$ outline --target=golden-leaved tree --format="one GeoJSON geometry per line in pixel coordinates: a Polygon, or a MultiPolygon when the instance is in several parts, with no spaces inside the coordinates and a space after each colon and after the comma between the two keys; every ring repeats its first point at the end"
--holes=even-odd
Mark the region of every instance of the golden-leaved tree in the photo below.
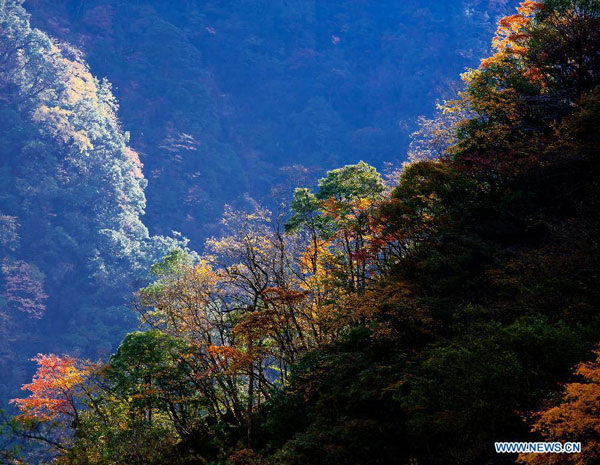
{"type": "Polygon", "coordinates": [[[570,382],[565,385],[560,403],[534,414],[533,431],[539,433],[546,441],[569,442],[580,442],[582,446],[581,454],[522,454],[519,458],[520,463],[535,465],[548,464],[562,464],[583,465],[597,463],[600,457],[600,351],[595,351],[595,360],[579,364],[574,372],[580,378],[580,382],[570,382]]]}

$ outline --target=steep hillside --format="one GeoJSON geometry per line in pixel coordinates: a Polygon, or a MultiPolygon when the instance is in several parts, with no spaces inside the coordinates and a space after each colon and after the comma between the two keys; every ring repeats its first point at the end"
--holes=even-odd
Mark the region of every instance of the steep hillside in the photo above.
{"type": "Polygon", "coordinates": [[[224,206],[246,192],[266,201],[270,190],[302,170],[283,173],[279,168],[296,163],[324,169],[363,159],[381,166],[384,161],[401,159],[417,115],[431,111],[435,100],[451,88],[455,74],[467,64],[475,64],[486,49],[497,16],[508,8],[507,2],[450,1],[442,5],[423,1],[397,2],[234,1],[224,6],[221,2],[99,1],[27,1],[23,4],[40,30],[32,29],[21,1],[2,1],[2,68],[0,76],[0,245],[2,249],[2,370],[2,392],[13,391],[26,375],[23,364],[39,350],[74,353],[94,357],[110,353],[123,332],[136,323],[122,304],[145,276],[149,265],[175,242],[149,233],[170,235],[172,230],[182,231],[199,250],[204,239],[218,231],[216,224],[224,206]]]}
{"type": "Polygon", "coordinates": [[[183,232],[197,249],[212,232],[225,204],[245,192],[263,198],[283,177],[278,168],[295,163],[324,169],[364,160],[380,167],[387,161],[401,160],[418,115],[432,113],[436,99],[446,96],[464,67],[476,65],[489,48],[489,41],[498,18],[516,4],[507,0],[395,1],[317,1],[313,0],[207,1],[28,0],[26,6],[32,12],[34,24],[82,49],[96,74],[107,77],[115,86],[114,91],[121,103],[123,122],[132,135],[132,145],[140,154],[149,181],[147,223],[153,232],[168,233],[172,228],[183,232]]]}
{"type": "Polygon", "coordinates": [[[96,80],[77,51],[67,45],[56,42],[44,33],[29,26],[28,17],[19,0],[3,0],[0,4],[0,156],[0,333],[0,397],[16,390],[16,381],[23,378],[23,366],[39,346],[58,351],[69,350],[94,356],[109,352],[123,330],[131,325],[129,313],[121,307],[133,287],[144,281],[150,263],[168,251],[178,241],[161,237],[151,237],[140,218],[145,207],[144,188],[146,184],[138,155],[128,144],[129,135],[122,130],[116,115],[118,108],[108,82],[96,80]]]}
{"type": "Polygon", "coordinates": [[[20,412],[11,423],[18,436],[42,443],[49,463],[56,465],[446,465],[514,464],[589,465],[600,463],[600,291],[597,285],[600,269],[600,0],[525,0],[514,14],[502,19],[494,36],[492,53],[477,68],[463,72],[464,90],[443,105],[434,121],[425,121],[411,152],[412,160],[389,182],[364,161],[328,171],[315,187],[297,186],[283,214],[248,199],[246,210],[226,207],[220,235],[208,240],[203,254],[195,256],[176,248],[151,268],[153,281],[140,290],[136,304],[142,329],[126,335],[113,356],[100,363],[66,355],[38,355],[36,375],[13,402],[20,412]],[[558,444],[581,442],[580,453],[499,453],[495,446],[499,441],[546,441],[556,451],[558,444]]]}

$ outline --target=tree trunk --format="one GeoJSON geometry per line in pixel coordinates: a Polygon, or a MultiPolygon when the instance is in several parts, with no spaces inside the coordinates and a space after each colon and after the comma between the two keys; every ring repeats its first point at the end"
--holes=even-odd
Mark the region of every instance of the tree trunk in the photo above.
{"type": "MultiPolygon", "coordinates": [[[[250,362],[250,367],[248,383],[248,390],[247,413],[247,448],[250,449],[252,448],[253,424],[253,414],[254,392],[254,363],[250,362]]],[[[249,346],[249,351],[252,352],[252,340],[250,337],[249,346]]]]}

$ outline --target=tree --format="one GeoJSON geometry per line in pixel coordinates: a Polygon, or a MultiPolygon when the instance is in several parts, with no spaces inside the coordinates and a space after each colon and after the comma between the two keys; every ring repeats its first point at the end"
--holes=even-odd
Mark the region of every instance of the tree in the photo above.
{"type": "Polygon", "coordinates": [[[82,361],[66,356],[62,357],[52,354],[39,354],[31,360],[39,365],[31,383],[23,385],[22,390],[31,391],[29,397],[21,399],[14,399],[10,402],[15,404],[21,412],[21,418],[25,420],[32,419],[40,421],[63,420],[67,418],[73,421],[77,421],[78,415],[78,390],[92,370],[93,365],[88,362],[82,361]]]}
{"type": "Polygon", "coordinates": [[[189,361],[192,354],[191,348],[182,341],[157,330],[150,330],[145,332],[135,332],[127,335],[116,352],[102,369],[102,377],[108,384],[110,393],[126,405],[131,415],[145,421],[150,428],[157,424],[163,424],[167,419],[180,439],[188,439],[196,427],[194,423],[207,414],[201,411],[206,407],[207,401],[196,395],[196,388],[193,377],[194,373],[189,361]]]}
{"type": "Polygon", "coordinates": [[[90,392],[85,385],[94,367],[90,362],[76,359],[68,356],[61,357],[53,354],[39,354],[31,360],[36,362],[38,366],[31,383],[22,385],[22,390],[29,391],[30,395],[25,398],[12,399],[10,402],[16,405],[20,413],[15,419],[15,428],[18,436],[48,445],[57,453],[63,454],[69,452],[72,441],[69,432],[71,428],[75,429],[81,424],[81,416],[86,401],[90,399],[90,392]]]}
{"type": "Polygon", "coordinates": [[[580,442],[582,446],[581,454],[520,454],[518,462],[528,464],[570,464],[583,465],[597,462],[600,457],[600,408],[597,401],[600,397],[600,351],[596,351],[594,360],[580,364],[576,367],[575,375],[581,378],[581,382],[570,382],[565,385],[560,403],[538,412],[533,415],[532,431],[538,433],[547,441],[574,442],[580,442]]]}
{"type": "Polygon", "coordinates": [[[5,281],[3,297],[7,300],[10,306],[32,318],[42,318],[46,309],[45,302],[49,296],[44,292],[44,276],[37,268],[23,261],[13,262],[5,260],[2,266],[2,272],[5,281]]]}
{"type": "Polygon", "coordinates": [[[496,53],[482,62],[479,68],[462,74],[467,89],[459,93],[459,98],[446,104],[444,112],[463,112],[471,115],[458,125],[458,141],[451,149],[452,153],[466,165],[488,174],[488,181],[493,183],[502,178],[512,176],[517,172],[539,166],[540,160],[532,155],[531,145],[543,151],[543,143],[551,134],[552,128],[582,102],[582,97],[588,94],[600,83],[598,51],[600,45],[599,32],[600,4],[597,0],[536,2],[528,0],[523,2],[515,15],[501,19],[493,43],[496,53]]]}
{"type": "Polygon", "coordinates": [[[320,180],[317,193],[313,194],[305,189],[297,189],[291,206],[292,216],[286,224],[287,231],[301,231],[309,237],[310,243],[307,247],[305,254],[311,265],[313,275],[325,277],[324,273],[334,278],[341,278],[350,293],[364,290],[369,276],[372,271],[367,243],[373,232],[372,213],[378,201],[382,200],[385,187],[382,179],[377,170],[363,162],[327,172],[327,177],[320,180]]]}
{"type": "Polygon", "coordinates": [[[8,252],[14,252],[18,247],[19,243],[19,239],[17,218],[13,216],[5,215],[0,214],[0,250],[4,254],[8,252]]]}
{"type": "Polygon", "coordinates": [[[527,49],[527,59],[533,75],[539,76],[550,91],[559,92],[574,103],[578,103],[583,96],[600,84],[600,59],[596,51],[600,48],[600,3],[596,0],[548,0],[537,9],[527,49]]]}
{"type": "MultiPolygon", "coordinates": [[[[226,207],[221,235],[208,240],[204,255],[192,256],[177,248],[152,267],[154,281],[140,291],[139,305],[145,332],[130,333],[106,366],[94,373],[96,390],[88,397],[75,425],[72,445],[57,459],[67,463],[251,463],[364,465],[400,462],[470,464],[504,462],[507,458],[494,453],[493,441],[529,435],[522,414],[540,405],[597,341],[599,295],[596,284],[598,272],[598,124],[600,111],[598,91],[585,92],[578,101],[558,98],[561,89],[552,89],[530,68],[527,55],[542,9],[527,1],[515,17],[502,21],[496,57],[465,75],[465,91],[440,109],[456,119],[442,136],[441,147],[449,140],[448,156],[406,164],[395,188],[389,193],[375,169],[363,163],[330,171],[315,190],[296,190],[286,232],[282,219],[251,199],[248,211],[226,207]]],[[[569,414],[550,417],[574,421],[578,431],[596,440],[595,378],[600,359],[580,370],[589,380],[559,406],[569,414]]],[[[554,422],[549,429],[567,437],[573,426],[554,422]]]]}
{"type": "MultiPolygon", "coordinates": [[[[189,348],[186,356],[180,356],[191,371],[189,377],[209,414],[216,420],[241,423],[242,419],[242,409],[238,391],[238,378],[240,368],[244,367],[231,358],[239,353],[234,348],[235,341],[232,331],[235,321],[223,305],[223,292],[220,286],[220,278],[207,262],[194,264],[189,256],[180,250],[174,250],[163,260],[153,266],[152,270],[156,278],[155,282],[140,290],[141,318],[142,322],[161,331],[164,335],[186,343],[189,348]],[[231,348],[231,352],[225,349],[218,348],[231,348]]],[[[151,338],[152,334],[146,336],[140,335],[133,339],[141,342],[151,338]]]]}
{"type": "Polygon", "coordinates": [[[9,387],[21,384],[26,371],[23,353],[36,353],[32,342],[91,357],[108,354],[116,346],[123,330],[133,323],[123,304],[133,289],[146,282],[148,267],[175,246],[186,247],[186,240],[179,236],[169,237],[151,236],[141,219],[146,205],[144,190],[146,185],[139,156],[130,146],[129,137],[118,119],[118,104],[107,81],[94,77],[79,50],[32,27],[22,0],[0,0],[0,250],[1,282],[0,315],[3,334],[0,340],[3,367],[0,371],[0,397],[14,396],[9,387]]]}

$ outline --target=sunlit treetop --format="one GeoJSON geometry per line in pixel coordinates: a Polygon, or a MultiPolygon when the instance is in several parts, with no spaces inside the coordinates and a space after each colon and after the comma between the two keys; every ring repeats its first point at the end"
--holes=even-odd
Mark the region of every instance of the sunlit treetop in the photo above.
{"type": "Polygon", "coordinates": [[[560,458],[560,453],[555,457],[543,457],[544,454],[521,454],[518,462],[532,465],[561,464],[567,463],[577,465],[596,463],[600,457],[600,443],[597,436],[600,431],[600,418],[598,406],[598,400],[600,396],[600,351],[596,350],[594,361],[579,364],[576,368],[575,373],[580,379],[577,381],[566,384],[560,404],[548,408],[534,415],[533,431],[540,433],[547,441],[576,442],[582,442],[582,454],[575,454],[566,461],[560,458]]]}
{"type": "Polygon", "coordinates": [[[500,65],[505,67],[510,65],[521,72],[540,87],[569,92],[572,88],[576,97],[594,88],[599,82],[599,70],[600,60],[597,52],[600,45],[600,2],[596,0],[549,0],[542,2],[527,0],[517,8],[517,14],[505,17],[500,21],[492,43],[495,54],[481,62],[481,70],[500,65]]]}
{"type": "Polygon", "coordinates": [[[21,399],[12,399],[11,403],[15,404],[21,413],[21,418],[42,421],[58,420],[65,417],[73,417],[77,416],[76,391],[93,369],[93,364],[67,356],[58,356],[54,354],[39,354],[31,360],[36,362],[38,367],[31,383],[22,386],[22,390],[31,392],[28,397],[21,399]]]}
{"type": "Polygon", "coordinates": [[[528,38],[528,29],[535,16],[542,8],[543,4],[540,2],[536,2],[529,0],[525,0],[517,9],[518,13],[513,15],[504,17],[499,21],[498,28],[492,41],[492,45],[496,53],[490,57],[482,60],[482,66],[486,67],[502,58],[509,56],[518,57],[522,57],[527,51],[526,45],[523,42],[528,38]]]}

